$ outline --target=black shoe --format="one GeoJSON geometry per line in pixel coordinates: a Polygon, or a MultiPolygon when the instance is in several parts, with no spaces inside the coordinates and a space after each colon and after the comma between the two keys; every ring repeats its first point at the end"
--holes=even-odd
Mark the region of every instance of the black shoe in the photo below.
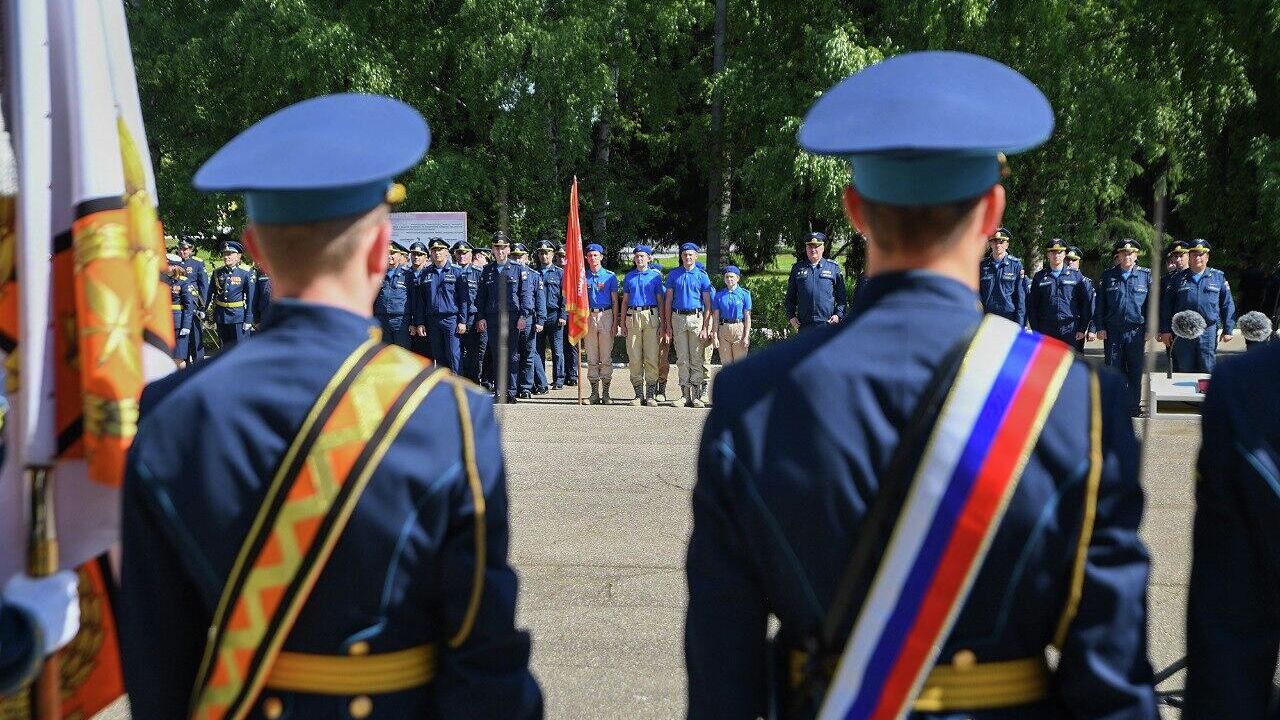
{"type": "Polygon", "coordinates": [[[567,379],[564,384],[565,386],[574,387],[578,386],[578,381],[575,379],[567,379]]]}
{"type": "Polygon", "coordinates": [[[508,396],[505,401],[506,404],[516,404],[517,400],[516,396],[508,396]]]}
{"type": "Polygon", "coordinates": [[[518,395],[518,399],[532,399],[532,392],[525,390],[527,391],[521,391],[518,395]]]}
{"type": "Polygon", "coordinates": [[[552,389],[556,390],[560,390],[564,387],[564,383],[557,383],[552,386],[552,389]]]}
{"type": "Polygon", "coordinates": [[[549,393],[549,388],[536,388],[531,392],[535,395],[544,395],[549,393]]]}

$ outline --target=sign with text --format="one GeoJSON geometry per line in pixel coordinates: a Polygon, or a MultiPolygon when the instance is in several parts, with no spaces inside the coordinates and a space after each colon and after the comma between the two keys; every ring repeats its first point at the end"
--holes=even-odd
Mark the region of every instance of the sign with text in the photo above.
{"type": "Polygon", "coordinates": [[[414,242],[421,241],[425,244],[430,238],[440,237],[452,246],[456,242],[467,239],[467,214],[463,212],[399,212],[391,214],[392,230],[392,240],[399,242],[407,248],[414,242]]]}

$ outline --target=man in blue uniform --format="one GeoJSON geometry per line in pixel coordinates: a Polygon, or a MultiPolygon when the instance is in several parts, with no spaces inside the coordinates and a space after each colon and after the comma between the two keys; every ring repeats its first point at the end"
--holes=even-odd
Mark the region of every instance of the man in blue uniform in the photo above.
{"type": "Polygon", "coordinates": [[[525,282],[530,285],[534,303],[534,310],[530,325],[520,334],[521,344],[519,348],[520,364],[518,398],[523,399],[531,399],[535,385],[534,357],[536,353],[536,338],[543,331],[546,312],[546,295],[542,277],[536,270],[529,267],[529,254],[526,244],[516,243],[512,248],[512,258],[523,267],[526,274],[525,282]]]}
{"type": "Polygon", "coordinates": [[[507,385],[505,402],[516,403],[520,377],[521,349],[533,327],[535,304],[534,285],[527,267],[510,259],[511,246],[505,234],[501,231],[496,234],[492,243],[494,262],[484,266],[477,296],[477,307],[482,314],[477,324],[479,331],[489,331],[488,346],[495,390],[499,370],[498,353],[505,353],[507,358],[507,385]],[[501,348],[500,311],[505,302],[508,326],[506,346],[501,348]],[[505,277],[506,297],[500,294],[499,274],[505,277]]]}
{"type": "Polygon", "coordinates": [[[1208,266],[1210,244],[1202,239],[1193,240],[1188,249],[1188,267],[1170,277],[1161,300],[1160,339],[1167,347],[1172,343],[1174,371],[1211,374],[1215,365],[1218,342],[1231,342],[1234,329],[1234,304],[1229,284],[1222,271],[1208,266]],[[1193,340],[1172,336],[1172,316],[1184,310],[1194,310],[1205,319],[1206,329],[1199,339],[1193,340]]]}
{"type": "MultiPolygon", "coordinates": [[[[561,333],[563,339],[562,346],[565,370],[564,379],[564,385],[572,387],[576,386],[578,382],[579,367],[582,360],[580,347],[573,344],[570,339],[567,330],[561,333]]],[[[555,252],[555,263],[563,272],[567,267],[567,255],[564,247],[557,246],[555,252]]]]}
{"type": "MultiPolygon", "coordinates": [[[[490,334],[485,328],[485,323],[478,323],[483,317],[483,307],[479,305],[478,301],[472,305],[476,311],[472,322],[480,338],[480,384],[488,389],[493,390],[495,386],[494,378],[493,355],[490,339],[490,334]]],[[[477,285],[477,298],[485,267],[494,262],[495,255],[490,248],[475,248],[472,255],[472,267],[476,271],[477,285]]]]}
{"type": "Polygon", "coordinates": [[[214,271],[211,283],[211,304],[222,349],[227,350],[249,334],[254,321],[252,311],[255,301],[255,285],[252,273],[240,265],[244,248],[238,241],[226,241],[222,248],[223,266],[214,271]]]}
{"type": "Polygon", "coordinates": [[[199,296],[195,285],[184,272],[185,267],[179,255],[171,253],[167,255],[168,269],[163,278],[170,290],[171,310],[174,328],[175,342],[173,356],[179,369],[185,367],[189,356],[191,343],[200,337],[194,333],[193,324],[195,310],[199,305],[199,296]]]}
{"type": "Polygon", "coordinates": [[[810,109],[798,136],[807,151],[850,159],[853,181],[843,194],[846,213],[868,240],[866,285],[843,325],[802,335],[722,369],[700,450],[687,561],[688,603],[685,636],[690,718],[830,717],[1157,719],[1146,646],[1147,553],[1138,535],[1143,505],[1138,452],[1120,378],[1091,368],[1062,345],[980,310],[978,265],[1005,208],[1004,153],[1037,147],[1051,134],[1053,111],[1040,91],[1016,71],[986,58],[955,52],[910,53],[870,66],[831,89],[810,109]],[[1054,670],[1044,663],[1049,644],[1060,650],[1054,670]],[[771,617],[778,622],[770,656],[771,617]],[[1009,481],[980,491],[997,476],[1009,481]]]}
{"type": "Polygon", "coordinates": [[[481,268],[473,264],[473,247],[465,240],[459,240],[452,248],[454,262],[459,268],[467,288],[466,304],[468,309],[467,321],[460,338],[460,370],[462,375],[475,383],[479,384],[485,346],[486,335],[478,332],[475,327],[477,313],[476,304],[481,268]]]}
{"type": "Polygon", "coordinates": [[[409,345],[409,320],[407,316],[411,281],[411,272],[407,265],[408,259],[408,248],[393,240],[390,244],[388,264],[378,293],[373,304],[373,316],[379,323],[386,341],[407,349],[409,345]]]}
{"type": "Polygon", "coordinates": [[[1082,273],[1079,267],[1083,257],[1083,251],[1077,246],[1069,246],[1066,257],[1066,267],[1081,273],[1089,308],[1087,333],[1085,337],[1076,340],[1075,347],[1078,352],[1083,352],[1085,342],[1095,340],[1097,329],[1093,321],[1096,310],[1096,293],[1092,279],[1082,273]]]}
{"type": "Polygon", "coordinates": [[[1123,374],[1128,384],[1130,415],[1137,418],[1140,414],[1141,377],[1144,370],[1144,350],[1146,342],[1146,323],[1147,305],[1151,288],[1151,270],[1135,265],[1141,250],[1135,239],[1124,239],[1114,244],[1113,253],[1116,263],[1101,274],[1097,299],[1095,321],[1099,338],[1103,340],[1105,364],[1123,374]]]}
{"type": "Polygon", "coordinates": [[[384,277],[391,232],[388,203],[397,199],[390,178],[409,169],[425,151],[429,130],[415,110],[393,99],[369,95],[332,95],[289,106],[237,136],[200,169],[194,182],[201,191],[244,192],[248,222],[245,240],[271,272],[278,294],[258,337],[235,352],[148,386],[122,489],[123,558],[119,624],[125,682],[134,717],[381,718],[541,718],[541,695],[528,669],[529,638],[514,627],[516,576],[509,565],[505,471],[491,402],[458,378],[407,350],[384,343],[370,311],[384,277]]]}
{"type": "Polygon", "coordinates": [[[409,349],[421,355],[434,358],[431,352],[431,346],[425,313],[425,279],[426,269],[430,261],[426,242],[415,240],[409,244],[409,263],[408,268],[409,288],[406,309],[409,337],[409,349]]]}
{"type": "Polygon", "coordinates": [[[988,242],[989,255],[981,261],[979,273],[979,295],[984,312],[998,315],[1023,326],[1026,320],[1025,301],[1027,286],[1024,282],[1025,273],[1020,259],[1007,253],[1012,234],[1001,226],[992,235],[988,242]]]}
{"type": "Polygon", "coordinates": [[[458,374],[460,368],[460,337],[470,322],[469,286],[468,277],[460,267],[450,261],[448,242],[436,236],[427,245],[430,255],[430,261],[418,277],[417,316],[423,318],[421,330],[429,342],[428,354],[438,366],[445,367],[458,374]]]}
{"type": "Polygon", "coordinates": [[[1280,494],[1276,491],[1280,454],[1280,383],[1280,344],[1270,343],[1242,356],[1224,360],[1214,373],[1202,407],[1202,440],[1198,459],[1192,557],[1187,614],[1188,672],[1183,720],[1217,720],[1221,718],[1276,718],[1274,678],[1280,641],[1280,625],[1275,614],[1280,604],[1280,549],[1275,545],[1276,528],[1280,521],[1280,494]]]}
{"type": "Polygon", "coordinates": [[[1046,246],[1048,265],[1033,276],[1031,283],[1031,291],[1026,300],[1027,319],[1031,329],[1059,340],[1073,347],[1085,338],[1092,313],[1088,295],[1083,276],[1081,272],[1065,267],[1067,247],[1060,239],[1055,239],[1046,246]]]}
{"type": "Polygon", "coordinates": [[[846,289],[842,271],[838,263],[823,258],[826,236],[820,232],[810,232],[805,241],[805,260],[797,261],[791,268],[784,301],[784,309],[793,330],[802,332],[840,323],[846,311],[846,289]]]}
{"type": "Polygon", "coordinates": [[[64,646],[74,638],[79,628],[80,609],[75,572],[63,570],[49,577],[34,578],[24,575],[17,575],[9,579],[0,600],[0,697],[17,693],[26,684],[31,681],[41,668],[43,659],[64,646]]]}
{"type": "Polygon", "coordinates": [[[194,256],[195,244],[192,239],[185,237],[178,242],[178,253],[182,261],[187,278],[192,281],[195,286],[199,300],[193,314],[191,333],[192,339],[188,346],[188,361],[202,360],[205,356],[202,321],[206,316],[211,291],[210,276],[204,262],[194,256]]]}
{"type": "Polygon", "coordinates": [[[541,276],[546,302],[546,315],[542,331],[538,334],[534,367],[534,394],[545,394],[551,389],[561,389],[565,383],[565,370],[564,337],[567,318],[564,307],[563,284],[564,269],[554,261],[554,254],[559,250],[550,240],[540,240],[537,249],[538,266],[537,271],[541,276]],[[544,358],[549,349],[551,354],[551,372],[549,378],[544,365],[544,358]]]}

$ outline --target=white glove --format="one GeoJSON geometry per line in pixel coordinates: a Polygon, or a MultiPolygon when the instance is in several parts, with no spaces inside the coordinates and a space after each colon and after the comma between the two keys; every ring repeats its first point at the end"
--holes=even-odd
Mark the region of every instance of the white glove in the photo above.
{"type": "Polygon", "coordinates": [[[33,578],[23,574],[15,575],[6,584],[3,595],[5,602],[22,610],[35,619],[42,637],[45,653],[50,654],[64,646],[72,640],[78,631],[80,622],[80,612],[77,576],[71,571],[65,570],[44,578],[33,578]]]}
{"type": "Polygon", "coordinates": [[[252,323],[245,322],[244,324],[243,322],[243,330],[247,332],[252,330],[252,323]]]}
{"type": "Polygon", "coordinates": [[[190,334],[190,328],[182,328],[179,333],[179,336],[186,336],[190,334]]]}

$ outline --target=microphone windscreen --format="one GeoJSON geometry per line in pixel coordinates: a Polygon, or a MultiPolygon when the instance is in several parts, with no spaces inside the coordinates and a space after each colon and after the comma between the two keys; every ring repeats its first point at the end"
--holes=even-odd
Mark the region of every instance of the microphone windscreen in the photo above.
{"type": "Polygon", "coordinates": [[[1205,332],[1207,325],[1204,317],[1194,310],[1185,310],[1175,314],[1172,319],[1172,331],[1177,337],[1189,340],[1199,339],[1205,332]]]}
{"type": "Polygon", "coordinates": [[[1264,313],[1257,311],[1251,311],[1241,316],[1238,321],[1238,326],[1245,338],[1250,341],[1255,342],[1265,341],[1271,336],[1273,329],[1271,321],[1264,313]]]}

